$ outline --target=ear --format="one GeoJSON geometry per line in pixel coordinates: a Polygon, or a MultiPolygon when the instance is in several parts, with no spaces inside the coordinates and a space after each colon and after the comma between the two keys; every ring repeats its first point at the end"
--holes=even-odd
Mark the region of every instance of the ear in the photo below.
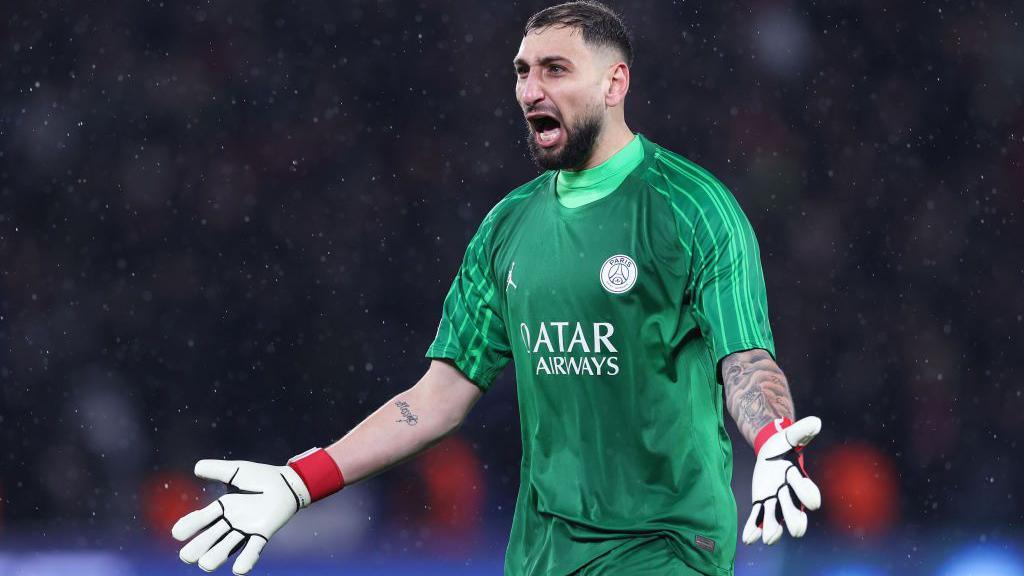
{"type": "Polygon", "coordinates": [[[609,68],[607,77],[608,85],[605,95],[605,104],[609,107],[614,107],[622,105],[629,88],[630,78],[630,72],[628,67],[625,63],[620,61],[609,68]]]}

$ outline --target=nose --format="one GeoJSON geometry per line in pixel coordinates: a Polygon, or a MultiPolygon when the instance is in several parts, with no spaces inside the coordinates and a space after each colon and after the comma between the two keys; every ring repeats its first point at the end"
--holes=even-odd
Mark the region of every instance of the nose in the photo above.
{"type": "Polygon", "coordinates": [[[545,95],[540,82],[540,72],[535,68],[530,70],[526,78],[522,81],[521,90],[521,94],[522,104],[528,107],[532,107],[544,99],[545,95]]]}

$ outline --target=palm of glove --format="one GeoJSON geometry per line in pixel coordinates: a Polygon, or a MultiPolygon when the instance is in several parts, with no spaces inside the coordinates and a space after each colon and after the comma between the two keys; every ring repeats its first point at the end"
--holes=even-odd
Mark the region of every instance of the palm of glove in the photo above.
{"type": "Polygon", "coordinates": [[[753,473],[752,490],[753,508],[744,528],[742,539],[744,543],[751,544],[760,538],[767,546],[776,543],[783,535],[783,527],[778,520],[777,511],[781,510],[784,521],[792,537],[799,538],[805,534],[808,522],[807,516],[794,500],[794,495],[801,506],[811,511],[819,509],[821,502],[820,491],[802,469],[802,460],[794,461],[799,451],[817,435],[821,428],[821,421],[817,417],[809,416],[774,434],[765,442],[758,453],[753,473]]]}
{"type": "Polygon", "coordinates": [[[304,486],[293,470],[287,466],[275,466],[243,461],[201,460],[196,464],[195,473],[198,477],[224,482],[234,489],[232,493],[222,496],[206,507],[182,517],[172,528],[172,534],[178,541],[192,540],[181,549],[179,557],[187,563],[198,563],[204,571],[216,570],[237,548],[243,547],[233,566],[233,572],[240,575],[249,573],[270,537],[288,521],[309,498],[304,486]],[[199,536],[191,537],[202,530],[199,536]]]}

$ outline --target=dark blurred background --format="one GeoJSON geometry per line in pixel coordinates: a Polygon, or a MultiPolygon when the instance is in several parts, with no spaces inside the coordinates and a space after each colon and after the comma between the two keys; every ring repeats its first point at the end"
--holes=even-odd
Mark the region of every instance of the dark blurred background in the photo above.
{"type": "MultiPolygon", "coordinates": [[[[219,493],[190,477],[195,459],[213,457],[275,462],[335,439],[423,374],[445,294],[472,233],[493,203],[537,173],[526,152],[511,63],[527,17],[548,2],[125,2],[3,4],[0,44],[0,574],[196,574],[178,561],[168,528],[177,517],[219,493]]],[[[761,245],[777,348],[800,414],[821,416],[826,427],[809,454],[809,468],[826,495],[804,541],[739,549],[737,574],[1022,574],[1022,377],[1024,141],[1024,11],[1019,3],[780,2],[633,2],[617,4],[634,33],[637,55],[626,115],[631,128],[705,166],[730,187],[751,219],[761,245]]],[[[302,566],[305,572],[499,574],[514,502],[520,451],[514,377],[510,367],[455,437],[423,456],[307,510],[271,543],[257,574],[302,566]]],[[[748,511],[751,451],[734,431],[738,515],[748,511]]]]}

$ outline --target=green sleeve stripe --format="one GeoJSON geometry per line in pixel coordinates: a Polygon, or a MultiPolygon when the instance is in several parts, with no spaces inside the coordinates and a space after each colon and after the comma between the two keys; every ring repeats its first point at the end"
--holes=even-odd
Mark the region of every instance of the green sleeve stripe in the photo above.
{"type": "MultiPolygon", "coordinates": [[[[486,338],[494,313],[487,309],[481,333],[480,344],[476,347],[472,348],[470,354],[471,358],[475,357],[471,370],[474,374],[480,372],[480,364],[484,357],[483,349],[491,344],[486,338]]],[[[493,293],[493,285],[484,299],[489,300],[493,293]]]]}
{"type": "MultiPolygon", "coordinates": [[[[701,206],[686,190],[669,180],[668,181],[670,186],[676,189],[686,198],[691,201],[697,209],[699,217],[710,230],[710,224],[701,206]]],[[[715,300],[718,312],[717,317],[720,319],[724,318],[722,310],[722,301],[720,285],[715,282],[715,300]]],[[[720,261],[721,257],[720,254],[721,248],[717,242],[712,241],[712,246],[715,256],[715,262],[720,261]]],[[[726,331],[727,327],[723,325],[715,328],[721,329],[723,335],[727,337],[726,331]]],[[[696,245],[700,245],[699,241],[696,245]]]]}
{"type": "MultiPolygon", "coordinates": [[[[493,313],[489,306],[494,282],[490,281],[481,286],[474,284],[475,291],[480,299],[486,305],[477,307],[475,313],[484,315],[482,327],[475,330],[474,337],[470,339],[469,345],[467,346],[469,355],[476,358],[471,371],[475,373],[478,369],[481,356],[480,351],[489,345],[487,332],[493,313]]],[[[478,265],[477,272],[473,277],[486,278],[490,277],[486,268],[478,265]]],[[[486,257],[482,241],[475,247],[478,255],[475,261],[479,262],[481,258],[486,257]]],[[[477,322],[473,322],[473,327],[481,326],[477,322]]]]}
{"type": "MultiPolygon", "coordinates": [[[[743,249],[733,246],[733,242],[729,241],[730,258],[737,254],[741,257],[749,252],[746,245],[747,235],[743,233],[742,224],[737,216],[735,207],[724,196],[728,194],[718,181],[702,173],[693,166],[664,154],[665,162],[682,173],[708,193],[708,197],[716,207],[726,226],[730,240],[735,239],[738,234],[743,249]]],[[[744,339],[749,339],[750,335],[745,330],[753,319],[750,304],[752,297],[750,290],[750,280],[746,274],[746,265],[741,265],[732,271],[737,277],[742,274],[742,279],[737,281],[736,285],[742,285],[746,296],[742,298],[733,290],[733,301],[737,305],[736,312],[745,317],[739,323],[740,333],[744,339]]]]}
{"type": "Polygon", "coordinates": [[[744,281],[743,286],[747,296],[743,299],[746,309],[745,318],[747,326],[756,335],[767,323],[762,321],[758,321],[758,317],[767,320],[767,312],[763,286],[764,282],[761,270],[759,250],[749,222],[743,214],[735,200],[723,185],[705,171],[694,165],[682,163],[698,178],[709,182],[716,194],[712,196],[712,200],[719,204],[720,208],[730,216],[740,232],[743,245],[743,254],[746,258],[751,259],[755,277],[753,283],[749,277],[747,266],[743,266],[744,281]],[[760,315],[755,313],[753,308],[755,301],[760,315]],[[751,292],[760,286],[757,296],[751,292]],[[729,209],[721,208],[722,204],[729,209]]]}
{"type": "MultiPolygon", "coordinates": [[[[679,236],[680,243],[684,248],[693,263],[694,249],[695,249],[698,262],[703,262],[705,257],[701,244],[695,241],[696,229],[695,225],[680,207],[672,195],[665,189],[652,182],[649,183],[654,190],[664,196],[668,201],[674,212],[679,215],[686,224],[690,227],[689,235],[680,229],[679,236]],[[695,248],[689,247],[685,240],[688,235],[691,242],[695,248]]],[[[667,183],[668,181],[663,172],[655,163],[650,169],[656,176],[667,183]]],[[[695,279],[691,273],[686,290],[693,290],[695,279]]]]}
{"type": "MultiPolygon", "coordinates": [[[[671,195],[665,190],[659,187],[651,181],[651,187],[657,192],[665,197],[674,212],[680,216],[686,224],[690,226],[691,230],[691,238],[694,228],[694,224],[672,199],[671,195]]],[[[693,251],[692,248],[683,241],[683,235],[680,233],[680,244],[685,250],[688,257],[692,258],[693,251]]],[[[700,247],[698,244],[697,248],[700,252],[700,247]]]]}
{"type": "Polygon", "coordinates": [[[465,347],[466,353],[473,362],[469,369],[474,376],[481,372],[481,363],[485,358],[484,350],[495,345],[488,336],[495,314],[491,307],[499,304],[491,301],[495,295],[497,283],[488,267],[478,263],[488,262],[486,244],[494,227],[494,221],[500,207],[512,201],[526,197],[534,192],[530,189],[511,195],[498,204],[484,219],[480,226],[477,236],[471,242],[468,252],[467,258],[472,264],[473,273],[467,276],[476,300],[483,305],[476,305],[471,314],[464,314],[458,329],[459,341],[465,341],[468,335],[468,342],[465,347]],[[482,322],[478,321],[482,314],[482,322]]]}
{"type": "MultiPolygon", "coordinates": [[[[739,211],[734,201],[728,197],[728,193],[722,185],[711,179],[712,189],[716,194],[712,194],[712,200],[718,204],[720,210],[731,218],[735,225],[733,238],[737,233],[743,245],[737,247],[741,260],[739,264],[739,272],[742,276],[741,286],[745,294],[740,298],[743,327],[749,329],[751,336],[755,336],[757,323],[753,308],[754,302],[760,300],[751,292],[755,282],[750,278],[750,258],[756,255],[756,250],[751,246],[752,236],[748,223],[739,211]]],[[[759,267],[759,261],[752,265],[759,267]]],[[[697,175],[703,175],[699,171],[697,175]]]]}
{"type": "MultiPolygon", "coordinates": [[[[453,335],[456,332],[450,328],[446,331],[446,335],[445,342],[443,346],[444,350],[449,350],[451,347],[451,343],[453,335]]],[[[442,316],[441,324],[444,324],[445,320],[442,316]]],[[[442,311],[442,315],[445,313],[442,311]]]]}
{"type": "Polygon", "coordinates": [[[667,163],[689,176],[692,180],[703,188],[725,222],[731,238],[735,239],[738,234],[742,246],[736,247],[736,254],[742,259],[738,268],[733,270],[737,277],[737,284],[734,293],[734,301],[738,304],[737,311],[741,316],[739,326],[742,336],[747,340],[752,339],[750,332],[757,333],[756,327],[758,323],[752,306],[754,300],[759,300],[751,293],[751,280],[748,274],[747,265],[752,253],[756,256],[756,247],[752,250],[749,244],[751,234],[748,234],[739,210],[724,187],[716,180],[696,167],[666,155],[667,163]],[[740,298],[737,292],[741,288],[745,294],[740,298]]]}
{"type": "Polygon", "coordinates": [[[500,216],[512,202],[532,196],[546,180],[536,179],[514,191],[499,202],[488,212],[469,241],[464,256],[445,299],[437,334],[427,350],[427,356],[433,358],[450,358],[463,373],[483,390],[487,390],[493,380],[512,357],[508,330],[504,322],[504,301],[501,295],[501,286],[495,279],[491,257],[492,238],[497,228],[500,216]]]}
{"type": "MultiPolygon", "coordinates": [[[[489,344],[487,337],[486,328],[490,324],[490,317],[494,314],[487,305],[491,294],[486,291],[477,283],[477,278],[488,278],[487,270],[480,266],[475,266],[476,273],[469,275],[470,284],[475,295],[485,305],[478,305],[470,314],[466,314],[459,328],[460,336],[466,336],[464,329],[469,319],[473,318],[474,322],[470,324],[472,331],[466,349],[467,353],[477,358],[471,371],[475,373],[481,357],[480,351],[489,344]],[[483,332],[476,327],[481,325],[476,320],[480,314],[484,314],[483,326],[485,327],[483,332]]],[[[482,245],[482,238],[471,248],[477,253],[473,261],[477,261],[484,251],[482,245]]],[[[493,288],[493,282],[489,283],[493,288]]]]}
{"type": "MultiPolygon", "coordinates": [[[[449,321],[458,321],[457,325],[450,325],[444,346],[444,350],[452,350],[451,344],[453,335],[460,344],[456,349],[462,352],[474,345],[480,334],[467,328],[474,316],[486,310],[486,306],[475,306],[468,314],[455,303],[449,311],[450,315],[449,321]],[[468,346],[463,346],[468,336],[470,341],[468,346]]],[[[451,291],[458,300],[463,303],[481,292],[476,282],[476,272],[479,268],[470,264],[475,260],[475,256],[479,251],[480,238],[477,234],[470,242],[463,263],[468,267],[459,271],[452,286],[451,291]],[[463,282],[467,283],[466,294],[462,294],[463,282]],[[472,269],[473,273],[467,273],[472,269]]],[[[470,370],[466,375],[472,379],[476,375],[470,370]]]]}
{"type": "Polygon", "coordinates": [[[487,262],[487,253],[486,244],[494,227],[494,221],[502,207],[512,202],[529,196],[535,191],[530,187],[517,193],[511,194],[496,205],[483,220],[468,252],[473,252],[472,259],[474,273],[469,275],[470,284],[480,305],[475,306],[473,313],[464,315],[458,329],[460,341],[464,341],[466,336],[470,337],[465,349],[468,356],[474,360],[469,370],[476,376],[480,370],[480,364],[484,358],[484,350],[494,345],[487,336],[495,315],[491,307],[494,296],[497,284],[488,267],[476,263],[487,262]],[[477,321],[479,315],[483,315],[482,323],[477,321]],[[470,330],[465,329],[468,322],[470,330]],[[466,334],[471,330],[472,334],[466,334]]]}
{"type": "MultiPolygon", "coordinates": [[[[718,242],[713,233],[713,229],[702,204],[685,189],[677,184],[672,183],[679,191],[687,199],[695,206],[708,231],[708,235],[715,249],[716,257],[715,266],[717,267],[721,260],[720,255],[721,249],[718,242]]],[[[690,181],[702,188],[721,213],[721,207],[714,198],[713,190],[706,182],[699,180],[684,172],[684,168],[664,155],[660,155],[670,167],[687,176],[690,181]]],[[[715,295],[718,311],[719,328],[725,340],[729,340],[728,333],[729,326],[725,316],[722,312],[721,293],[718,283],[715,285],[715,295]]],[[[728,236],[726,241],[729,258],[734,262],[737,256],[737,247],[730,239],[735,235],[735,231],[727,220],[723,220],[728,236]]],[[[733,309],[743,315],[742,303],[737,290],[732,290],[733,309]]],[[[739,332],[739,340],[750,340],[745,326],[746,322],[740,321],[735,327],[739,332]]],[[[738,276],[742,271],[736,269],[744,267],[732,267],[731,274],[738,276]]],[[[739,280],[734,280],[734,287],[739,280]]]]}
{"type": "Polygon", "coordinates": [[[754,304],[762,300],[754,293],[758,280],[762,286],[761,292],[763,292],[763,275],[760,271],[760,262],[752,230],[749,223],[739,210],[738,206],[723,186],[712,180],[713,189],[717,194],[717,200],[723,204],[723,209],[733,220],[736,226],[735,230],[742,242],[742,246],[738,248],[742,259],[740,266],[743,279],[741,285],[746,295],[741,299],[744,327],[749,329],[751,336],[756,337],[758,331],[757,327],[761,325],[754,311],[754,304]],[[750,278],[753,270],[754,279],[750,278]]]}

